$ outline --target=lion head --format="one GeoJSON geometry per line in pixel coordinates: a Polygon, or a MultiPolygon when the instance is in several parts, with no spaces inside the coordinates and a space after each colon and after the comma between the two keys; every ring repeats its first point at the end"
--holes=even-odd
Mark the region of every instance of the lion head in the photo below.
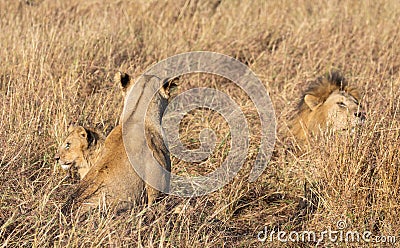
{"type": "Polygon", "coordinates": [[[309,87],[305,92],[298,106],[297,111],[292,120],[290,127],[293,134],[300,142],[305,141],[309,135],[329,130],[334,132],[351,129],[363,123],[366,117],[365,111],[360,103],[360,93],[355,87],[349,87],[347,81],[337,72],[329,72],[326,76],[322,77],[311,83],[309,87]]]}
{"type": "Polygon", "coordinates": [[[87,128],[80,126],[70,126],[68,129],[69,134],[62,144],[59,148],[57,153],[53,158],[60,164],[61,168],[68,171],[73,167],[77,170],[79,175],[81,179],[85,176],[90,167],[90,164],[93,162],[95,154],[102,142],[103,138],[96,132],[87,128]]]}

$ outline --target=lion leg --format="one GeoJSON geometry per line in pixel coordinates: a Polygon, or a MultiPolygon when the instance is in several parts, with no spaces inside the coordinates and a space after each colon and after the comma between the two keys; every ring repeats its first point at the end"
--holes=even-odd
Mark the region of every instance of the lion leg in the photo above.
{"type": "Polygon", "coordinates": [[[155,201],[158,197],[159,195],[159,191],[151,187],[150,185],[146,184],[146,185],[147,199],[148,206],[151,206],[155,201]]]}

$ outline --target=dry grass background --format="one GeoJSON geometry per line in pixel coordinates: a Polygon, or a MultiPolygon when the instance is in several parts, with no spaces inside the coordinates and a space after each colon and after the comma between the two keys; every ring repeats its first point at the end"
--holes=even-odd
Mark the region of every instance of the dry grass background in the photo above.
{"type": "MultiPolygon", "coordinates": [[[[396,235],[400,234],[399,207],[400,166],[399,149],[400,44],[399,40],[400,4],[397,0],[381,1],[235,1],[109,1],[89,0],[43,1],[0,1],[0,8],[0,209],[0,242],[5,246],[72,246],[123,245],[151,247],[292,246],[314,246],[316,243],[281,243],[277,241],[263,243],[257,242],[257,233],[266,227],[283,230],[325,230],[330,226],[334,231],[337,220],[345,220],[349,230],[370,230],[376,235],[396,235]],[[255,183],[248,183],[245,171],[229,185],[210,195],[189,199],[167,197],[151,208],[141,208],[116,216],[110,211],[96,212],[84,220],[74,215],[69,222],[60,212],[60,206],[74,186],[53,162],[52,157],[65,135],[70,122],[98,128],[106,135],[116,124],[123,105],[119,90],[112,80],[115,71],[121,70],[137,76],[152,64],[178,53],[197,50],[208,50],[230,55],[249,65],[269,90],[275,109],[279,128],[276,151],[267,169],[255,183]],[[294,154],[287,150],[284,132],[288,118],[307,82],[333,68],[341,69],[352,84],[364,90],[368,121],[358,138],[340,139],[333,137],[316,141],[310,153],[294,154]],[[318,207],[306,207],[298,201],[305,197],[319,200],[318,207]],[[179,213],[173,213],[178,204],[183,210],[179,213]]],[[[173,159],[173,171],[195,175],[208,171],[219,164],[229,149],[229,131],[219,115],[211,112],[193,111],[182,124],[182,136],[187,144],[196,146],[198,131],[207,126],[214,128],[218,135],[219,148],[209,160],[199,164],[192,164],[173,159]]],[[[252,127],[251,147],[246,164],[249,168],[257,150],[259,127],[252,103],[240,90],[217,79],[192,76],[180,81],[178,92],[198,85],[217,88],[229,93],[242,108],[252,127]]]]}

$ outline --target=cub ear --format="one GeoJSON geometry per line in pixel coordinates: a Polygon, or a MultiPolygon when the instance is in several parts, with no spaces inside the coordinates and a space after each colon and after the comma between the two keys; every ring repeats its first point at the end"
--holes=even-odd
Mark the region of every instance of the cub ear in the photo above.
{"type": "Polygon", "coordinates": [[[89,146],[90,146],[97,143],[98,138],[98,134],[91,130],[85,128],[85,129],[87,136],[87,141],[89,146]]]}
{"type": "Polygon", "coordinates": [[[84,139],[87,139],[87,131],[84,127],[80,126],[76,127],[75,131],[76,129],[76,131],[79,135],[81,137],[84,139]]]}
{"type": "Polygon", "coordinates": [[[125,98],[125,96],[129,90],[132,84],[131,79],[131,78],[128,74],[121,72],[117,72],[114,77],[114,82],[117,83],[120,87],[123,95],[125,98]]]}
{"type": "Polygon", "coordinates": [[[70,124],[68,128],[68,133],[71,133],[75,130],[75,126],[72,124],[70,124]]]}
{"type": "Polygon", "coordinates": [[[308,94],[304,96],[304,101],[307,105],[312,111],[316,109],[321,102],[319,98],[315,96],[308,94]]]}

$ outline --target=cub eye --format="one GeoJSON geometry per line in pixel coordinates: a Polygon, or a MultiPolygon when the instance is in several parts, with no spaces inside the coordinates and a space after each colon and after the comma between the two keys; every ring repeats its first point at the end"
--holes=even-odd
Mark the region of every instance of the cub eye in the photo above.
{"type": "Polygon", "coordinates": [[[347,107],[345,103],[341,102],[337,102],[337,104],[340,105],[338,106],[343,108],[347,107]]]}
{"type": "Polygon", "coordinates": [[[66,143],[65,148],[67,151],[70,147],[70,143],[68,143],[70,142],[66,143]]]}

